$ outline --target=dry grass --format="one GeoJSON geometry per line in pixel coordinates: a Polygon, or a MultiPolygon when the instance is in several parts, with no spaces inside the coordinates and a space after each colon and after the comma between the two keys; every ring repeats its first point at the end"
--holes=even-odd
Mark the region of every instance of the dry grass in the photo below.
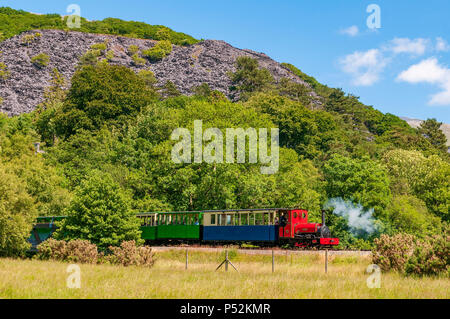
{"type": "Polygon", "coordinates": [[[80,265],[82,285],[80,289],[70,289],[66,287],[67,274],[66,269],[69,264],[28,260],[0,259],[0,298],[195,298],[365,298],[450,298],[450,280],[445,278],[406,278],[396,273],[382,274],[380,289],[369,289],[366,284],[368,276],[365,271],[371,260],[363,257],[333,257],[329,264],[328,274],[324,274],[324,264],[323,257],[318,255],[296,256],[276,256],[276,273],[271,273],[271,256],[259,256],[237,255],[232,251],[230,255],[239,272],[214,271],[223,256],[218,253],[190,252],[190,262],[188,271],[184,270],[184,251],[167,251],[157,253],[158,260],[152,269],[145,268],[102,265],[80,265]]]}

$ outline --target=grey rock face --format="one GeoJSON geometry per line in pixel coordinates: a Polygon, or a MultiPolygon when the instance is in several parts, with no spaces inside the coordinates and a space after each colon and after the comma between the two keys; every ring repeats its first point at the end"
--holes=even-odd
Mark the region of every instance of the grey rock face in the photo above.
{"type": "MultiPolygon", "coordinates": [[[[78,32],[67,32],[59,30],[38,30],[24,33],[0,43],[0,62],[5,63],[11,75],[4,81],[0,81],[0,95],[3,99],[0,111],[6,113],[11,116],[32,111],[42,100],[44,89],[50,85],[51,73],[52,68],[57,68],[69,83],[81,56],[94,44],[108,40],[108,50],[112,50],[115,56],[109,63],[127,66],[137,72],[142,69],[152,70],[158,80],[158,85],[162,86],[169,80],[173,82],[183,94],[190,95],[193,87],[206,83],[213,89],[222,92],[232,100],[236,98],[229,89],[232,84],[226,72],[235,71],[235,59],[240,56],[249,56],[258,60],[261,67],[267,68],[277,81],[283,76],[310,87],[298,77],[264,54],[235,48],[223,41],[207,40],[197,44],[185,47],[181,46],[174,46],[172,53],[161,61],[154,63],[147,62],[142,66],[135,66],[132,59],[127,51],[130,45],[137,45],[142,51],[154,46],[156,42],[152,40],[135,39],[106,35],[90,34],[78,32]],[[31,58],[41,53],[45,53],[51,58],[48,66],[40,68],[32,64],[31,58]],[[40,37],[28,45],[23,44],[22,37],[27,34],[33,34],[37,32],[42,33],[40,37]]],[[[310,92],[312,96],[316,96],[314,92],[310,92]]]]}

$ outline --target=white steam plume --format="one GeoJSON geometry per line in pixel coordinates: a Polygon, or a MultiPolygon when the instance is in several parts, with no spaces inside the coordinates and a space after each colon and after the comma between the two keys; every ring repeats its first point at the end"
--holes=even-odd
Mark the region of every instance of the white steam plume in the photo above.
{"type": "Polygon", "coordinates": [[[373,217],[374,209],[365,210],[361,204],[354,205],[351,201],[346,201],[341,198],[334,198],[329,200],[324,206],[325,209],[334,208],[333,213],[345,219],[349,227],[350,232],[354,235],[368,234],[369,235],[373,233],[378,230],[378,226],[375,222],[373,217]]]}

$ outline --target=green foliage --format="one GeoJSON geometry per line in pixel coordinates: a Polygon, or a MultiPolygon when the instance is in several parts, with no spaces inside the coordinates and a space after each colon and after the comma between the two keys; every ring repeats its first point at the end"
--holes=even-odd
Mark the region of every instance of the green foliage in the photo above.
{"type": "Polygon", "coordinates": [[[419,133],[428,139],[432,145],[443,152],[447,152],[447,139],[445,135],[440,128],[442,124],[435,119],[429,119],[421,123],[418,129],[419,133]]]}
{"type": "Polygon", "coordinates": [[[107,41],[105,41],[105,42],[93,44],[90,48],[93,50],[100,50],[98,51],[103,52],[107,50],[107,41]]]}
{"type": "Polygon", "coordinates": [[[163,88],[163,94],[167,97],[176,97],[181,95],[181,93],[176,86],[172,81],[168,80],[164,85],[163,88]]]}
{"type": "Polygon", "coordinates": [[[412,234],[421,237],[428,234],[437,233],[440,229],[440,219],[430,214],[424,202],[410,195],[400,195],[394,197],[387,211],[388,215],[387,219],[391,226],[396,232],[412,234]]]}
{"type": "Polygon", "coordinates": [[[68,96],[60,112],[55,116],[55,120],[58,134],[65,137],[75,134],[79,129],[96,130],[105,125],[111,125],[119,127],[125,124],[131,117],[136,116],[141,109],[156,99],[157,95],[155,91],[147,86],[147,84],[137,75],[132,71],[127,68],[122,66],[98,65],[94,66],[85,66],[76,72],[72,79],[72,85],[68,93],[68,96]]]}
{"type": "MultiPolygon", "coordinates": [[[[81,27],[76,31],[91,33],[118,35],[127,37],[158,40],[158,31],[164,30],[160,32],[163,34],[168,32],[170,41],[174,44],[179,45],[193,44],[199,41],[186,34],[177,32],[166,27],[149,25],[143,22],[125,21],[113,18],[109,18],[99,21],[91,21],[81,18],[81,27]]],[[[0,30],[3,34],[2,39],[8,38],[26,31],[37,29],[51,29],[68,30],[66,23],[66,18],[62,19],[60,15],[56,14],[50,14],[38,15],[20,10],[16,10],[6,7],[0,7],[0,30]]]]}
{"type": "Polygon", "coordinates": [[[376,162],[372,161],[367,157],[359,159],[352,159],[335,153],[325,164],[323,168],[324,176],[327,182],[325,188],[328,198],[335,198],[339,197],[361,203],[366,208],[373,208],[375,212],[375,217],[381,217],[385,216],[385,210],[390,202],[391,198],[391,192],[389,186],[389,179],[385,168],[376,162]]]}
{"type": "Polygon", "coordinates": [[[428,158],[418,151],[394,150],[386,153],[383,158],[392,181],[391,187],[394,192],[400,194],[412,194],[426,203],[429,211],[440,217],[445,221],[449,221],[450,193],[450,164],[444,161],[436,155],[429,156],[428,158]]]}
{"type": "Polygon", "coordinates": [[[267,69],[260,68],[257,60],[246,56],[236,58],[236,72],[228,74],[232,81],[234,86],[233,88],[238,90],[241,94],[241,99],[246,100],[253,92],[257,92],[268,89],[274,81],[273,77],[267,69]]]}
{"type": "Polygon", "coordinates": [[[64,219],[54,236],[58,239],[85,239],[95,244],[100,248],[105,249],[112,245],[115,246],[120,245],[123,241],[134,240],[141,243],[139,225],[139,221],[130,209],[129,199],[117,183],[112,180],[108,175],[99,174],[95,174],[81,182],[80,186],[76,188],[74,197],[66,212],[68,217],[64,219]]]}
{"type": "Polygon", "coordinates": [[[50,57],[46,54],[45,53],[41,53],[31,58],[31,62],[36,66],[40,68],[43,68],[47,66],[50,61],[50,57]]]}
{"type": "Polygon", "coordinates": [[[133,62],[135,66],[141,66],[145,65],[146,61],[145,59],[139,56],[139,54],[135,53],[132,57],[133,62]]]}
{"type": "Polygon", "coordinates": [[[93,65],[97,64],[98,60],[98,59],[101,55],[101,51],[99,50],[91,50],[93,49],[89,50],[80,58],[80,65],[93,65]]]}
{"type": "Polygon", "coordinates": [[[166,40],[161,40],[163,41],[160,41],[151,48],[142,52],[142,55],[146,57],[152,62],[156,62],[161,60],[171,53],[172,51],[172,45],[170,41],[166,40]]]}
{"type": "Polygon", "coordinates": [[[27,240],[30,234],[32,228],[32,224],[37,215],[36,209],[34,205],[32,197],[27,193],[26,188],[28,186],[15,175],[11,173],[7,167],[0,162],[0,252],[0,256],[20,256],[24,254],[29,247],[27,240]]]}
{"type": "Polygon", "coordinates": [[[8,71],[6,64],[2,62],[0,62],[0,80],[1,80],[5,81],[10,75],[10,71],[8,71]]]}
{"type": "Polygon", "coordinates": [[[113,50],[109,50],[106,54],[107,55],[105,55],[108,62],[112,61],[114,59],[115,55],[113,50]]]}
{"type": "Polygon", "coordinates": [[[136,45],[130,45],[128,48],[128,54],[130,55],[134,55],[139,52],[139,47],[136,45]]]}

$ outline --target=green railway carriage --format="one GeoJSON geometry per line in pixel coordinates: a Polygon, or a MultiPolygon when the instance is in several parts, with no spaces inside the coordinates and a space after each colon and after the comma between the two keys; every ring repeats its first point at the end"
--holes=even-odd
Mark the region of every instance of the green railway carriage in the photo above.
{"type": "MultiPolygon", "coordinates": [[[[201,239],[201,227],[203,220],[203,212],[160,212],[158,213],[143,213],[136,216],[141,222],[140,230],[142,239],[148,241],[185,240],[195,240],[197,241],[201,239]]],[[[62,216],[60,217],[38,217],[30,236],[29,241],[34,248],[42,242],[50,238],[53,233],[56,229],[55,221],[60,221],[67,217],[62,216]]]]}
{"type": "Polygon", "coordinates": [[[167,240],[171,239],[180,240],[200,240],[201,236],[201,227],[203,216],[203,212],[171,212],[167,213],[153,213],[136,215],[141,221],[142,238],[149,241],[158,240],[167,240]]]}

